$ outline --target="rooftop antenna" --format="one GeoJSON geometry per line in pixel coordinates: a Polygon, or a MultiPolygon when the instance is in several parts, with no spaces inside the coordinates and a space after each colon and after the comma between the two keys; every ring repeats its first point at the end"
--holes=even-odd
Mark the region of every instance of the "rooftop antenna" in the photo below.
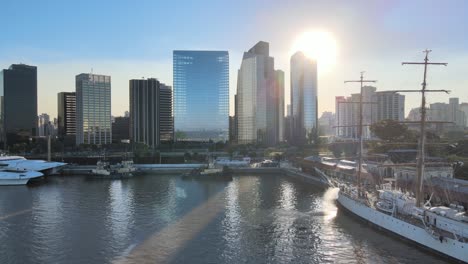
{"type": "Polygon", "coordinates": [[[426,84],[427,70],[427,65],[440,65],[447,66],[447,63],[441,63],[433,62],[429,63],[428,54],[433,50],[424,49],[425,57],[424,62],[402,62],[402,65],[424,65],[424,72],[422,85],[422,89],[416,91],[421,93],[422,97],[421,102],[421,113],[420,132],[419,151],[417,161],[417,175],[416,202],[416,206],[421,206],[423,190],[422,191],[423,183],[423,177],[425,157],[425,145],[426,137],[425,133],[426,113],[426,100],[425,96],[426,92],[449,92],[444,90],[426,90],[427,82],[426,84]]]}
{"type": "Polygon", "coordinates": [[[378,81],[374,80],[364,80],[364,71],[361,71],[360,79],[358,80],[352,80],[344,81],[344,83],[355,82],[359,82],[360,84],[359,108],[359,124],[358,129],[359,143],[358,164],[357,184],[358,188],[358,193],[360,193],[361,183],[362,164],[363,162],[363,89],[364,83],[374,83],[378,81]]]}

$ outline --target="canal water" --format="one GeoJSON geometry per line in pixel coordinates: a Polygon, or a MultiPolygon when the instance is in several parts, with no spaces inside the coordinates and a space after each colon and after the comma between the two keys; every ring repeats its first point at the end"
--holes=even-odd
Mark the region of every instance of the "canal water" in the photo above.
{"type": "Polygon", "coordinates": [[[54,177],[39,185],[27,186],[0,186],[0,263],[412,263],[445,263],[441,259],[376,230],[357,219],[342,212],[335,205],[336,190],[324,191],[304,182],[281,176],[238,176],[232,182],[186,181],[176,176],[163,176],[147,175],[125,180],[90,180],[85,177],[54,177]]]}

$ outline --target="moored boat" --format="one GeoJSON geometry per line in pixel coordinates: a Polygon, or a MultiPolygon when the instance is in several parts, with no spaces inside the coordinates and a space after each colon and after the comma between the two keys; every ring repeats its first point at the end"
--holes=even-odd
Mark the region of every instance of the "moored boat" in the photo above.
{"type": "Polygon", "coordinates": [[[39,178],[45,176],[41,173],[36,171],[29,171],[18,169],[4,168],[0,170],[0,185],[25,185],[31,180],[39,178]]]}

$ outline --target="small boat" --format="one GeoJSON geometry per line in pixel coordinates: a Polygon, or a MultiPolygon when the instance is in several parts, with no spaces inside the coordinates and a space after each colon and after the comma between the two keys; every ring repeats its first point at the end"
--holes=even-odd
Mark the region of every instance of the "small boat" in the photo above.
{"type": "Polygon", "coordinates": [[[95,169],[92,170],[90,174],[94,177],[91,178],[117,179],[130,178],[136,170],[132,160],[122,161],[122,162],[115,165],[110,165],[110,163],[105,161],[98,161],[95,169]]]}
{"type": "Polygon", "coordinates": [[[232,176],[232,171],[229,167],[225,166],[224,165],[223,169],[208,168],[202,169],[204,168],[198,168],[194,169],[188,173],[182,175],[182,179],[187,180],[215,180],[228,181],[232,181],[233,177],[232,176]]]}
{"type": "Polygon", "coordinates": [[[31,180],[43,177],[44,176],[42,173],[35,171],[29,171],[21,169],[4,168],[0,170],[0,185],[25,185],[31,180]]]}

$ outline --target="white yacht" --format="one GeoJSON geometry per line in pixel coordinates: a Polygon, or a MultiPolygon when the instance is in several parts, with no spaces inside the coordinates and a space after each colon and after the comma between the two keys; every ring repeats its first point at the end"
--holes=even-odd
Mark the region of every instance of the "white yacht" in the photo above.
{"type": "Polygon", "coordinates": [[[26,170],[7,168],[8,167],[0,169],[0,185],[24,185],[28,183],[31,179],[39,178],[43,176],[44,175],[40,172],[36,171],[28,171],[26,170]]]}
{"type": "Polygon", "coordinates": [[[50,162],[42,160],[29,160],[21,156],[5,156],[1,155],[0,158],[0,165],[7,166],[10,168],[16,168],[20,170],[32,171],[36,171],[45,174],[52,174],[57,173],[59,168],[63,167],[67,163],[57,162],[50,162]]]}

